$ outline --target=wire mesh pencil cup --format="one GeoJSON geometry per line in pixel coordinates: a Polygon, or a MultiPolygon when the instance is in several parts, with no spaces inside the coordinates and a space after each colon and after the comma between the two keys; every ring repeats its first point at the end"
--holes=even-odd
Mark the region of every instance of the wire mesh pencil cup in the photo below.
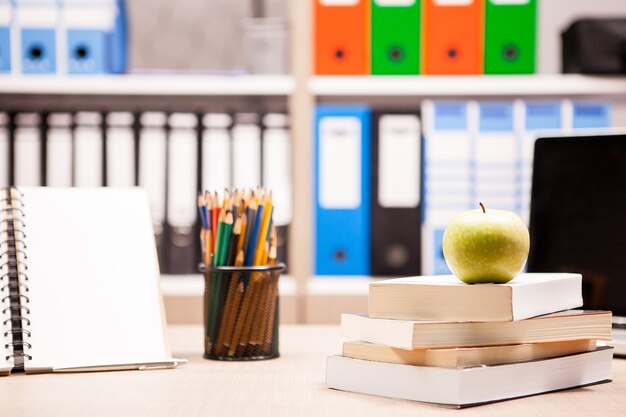
{"type": "Polygon", "coordinates": [[[278,283],[280,273],[285,269],[285,265],[281,263],[271,266],[259,266],[247,267],[225,266],[218,267],[201,264],[198,269],[204,274],[205,282],[204,305],[205,343],[205,358],[218,360],[241,361],[271,359],[279,356],[278,341],[279,304],[278,283]]]}

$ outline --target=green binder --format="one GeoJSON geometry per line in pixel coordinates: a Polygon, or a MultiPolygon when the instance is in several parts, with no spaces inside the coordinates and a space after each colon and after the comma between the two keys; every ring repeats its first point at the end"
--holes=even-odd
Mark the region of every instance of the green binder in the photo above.
{"type": "Polygon", "coordinates": [[[418,74],[420,66],[420,0],[372,0],[371,17],[371,68],[372,74],[390,74],[395,75],[418,74]]]}
{"type": "Polygon", "coordinates": [[[536,52],[536,18],[537,0],[486,0],[485,29],[485,60],[484,73],[489,74],[529,74],[535,72],[536,52]]]}

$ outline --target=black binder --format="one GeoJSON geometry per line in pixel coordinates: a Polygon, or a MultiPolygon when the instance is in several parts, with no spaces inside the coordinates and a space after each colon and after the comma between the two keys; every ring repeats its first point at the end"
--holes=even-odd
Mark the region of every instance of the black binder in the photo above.
{"type": "Polygon", "coordinates": [[[375,276],[387,276],[420,275],[421,242],[421,175],[422,145],[419,115],[414,112],[378,112],[373,112],[372,135],[371,251],[371,273],[375,276]]]}

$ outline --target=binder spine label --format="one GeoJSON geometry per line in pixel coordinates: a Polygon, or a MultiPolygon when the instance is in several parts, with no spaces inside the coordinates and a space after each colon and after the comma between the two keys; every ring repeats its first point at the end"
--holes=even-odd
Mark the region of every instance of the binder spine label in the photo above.
{"type": "Polygon", "coordinates": [[[3,189],[0,198],[0,205],[2,212],[0,219],[0,316],[2,320],[3,338],[7,354],[4,360],[13,362],[14,370],[23,370],[24,362],[31,359],[29,353],[31,346],[29,342],[30,334],[28,328],[30,324],[28,303],[30,298],[24,293],[28,292],[26,266],[26,238],[23,209],[20,192],[14,188],[3,189]]]}

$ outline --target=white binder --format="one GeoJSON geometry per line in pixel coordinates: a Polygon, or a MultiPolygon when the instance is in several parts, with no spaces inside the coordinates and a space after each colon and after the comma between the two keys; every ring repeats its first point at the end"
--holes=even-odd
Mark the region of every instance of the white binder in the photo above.
{"type": "Polygon", "coordinates": [[[474,145],[474,164],[475,196],[476,204],[481,201],[489,208],[520,212],[520,193],[519,168],[521,149],[521,141],[518,134],[521,129],[521,103],[487,101],[479,103],[478,130],[474,145]]]}
{"type": "Polygon", "coordinates": [[[41,185],[41,143],[40,116],[35,113],[22,113],[15,116],[14,147],[14,182],[16,186],[36,186],[41,185]]]}
{"type": "Polygon", "coordinates": [[[103,185],[103,134],[101,125],[102,121],[102,117],[100,113],[92,112],[80,112],[75,115],[75,121],[76,127],[74,133],[74,185],[81,187],[99,187],[103,185]]]}
{"type": "Polygon", "coordinates": [[[163,226],[165,219],[165,214],[166,202],[165,198],[166,180],[166,161],[167,149],[165,125],[166,123],[166,114],[158,112],[145,112],[140,117],[140,122],[141,126],[139,136],[139,185],[147,191],[148,195],[150,208],[155,234],[160,235],[163,230],[163,226]]]}
{"type": "Polygon", "coordinates": [[[287,116],[283,114],[268,114],[264,116],[263,123],[265,127],[263,134],[263,186],[272,191],[274,208],[273,217],[276,226],[281,226],[288,225],[291,221],[293,215],[292,210],[292,183],[291,160],[291,146],[289,132],[287,126],[287,116]]]}
{"type": "Polygon", "coordinates": [[[72,115],[69,113],[53,113],[48,116],[48,126],[46,142],[47,146],[46,157],[47,161],[46,166],[46,185],[58,187],[68,187],[72,186],[72,176],[73,171],[72,162],[73,143],[72,128],[72,115]]]}
{"type": "Polygon", "coordinates": [[[240,189],[247,188],[252,188],[261,185],[261,130],[258,125],[257,114],[238,114],[236,117],[236,123],[232,130],[233,177],[232,182],[233,186],[240,189]]]}
{"type": "Polygon", "coordinates": [[[230,116],[226,114],[212,113],[214,114],[206,114],[203,118],[203,122],[204,128],[202,136],[202,190],[217,191],[231,187],[231,168],[230,135],[229,128],[232,121],[230,116]]]}
{"type": "Polygon", "coordinates": [[[106,118],[107,127],[106,130],[107,152],[107,186],[120,187],[131,187],[135,185],[135,147],[133,125],[134,118],[132,114],[127,112],[114,112],[108,114],[106,118]]]}
{"type": "Polygon", "coordinates": [[[178,234],[185,235],[191,232],[196,219],[197,173],[197,135],[196,131],[197,119],[194,114],[186,113],[175,113],[169,116],[170,131],[168,141],[168,183],[167,206],[167,220],[169,225],[175,229],[178,234]]]}

